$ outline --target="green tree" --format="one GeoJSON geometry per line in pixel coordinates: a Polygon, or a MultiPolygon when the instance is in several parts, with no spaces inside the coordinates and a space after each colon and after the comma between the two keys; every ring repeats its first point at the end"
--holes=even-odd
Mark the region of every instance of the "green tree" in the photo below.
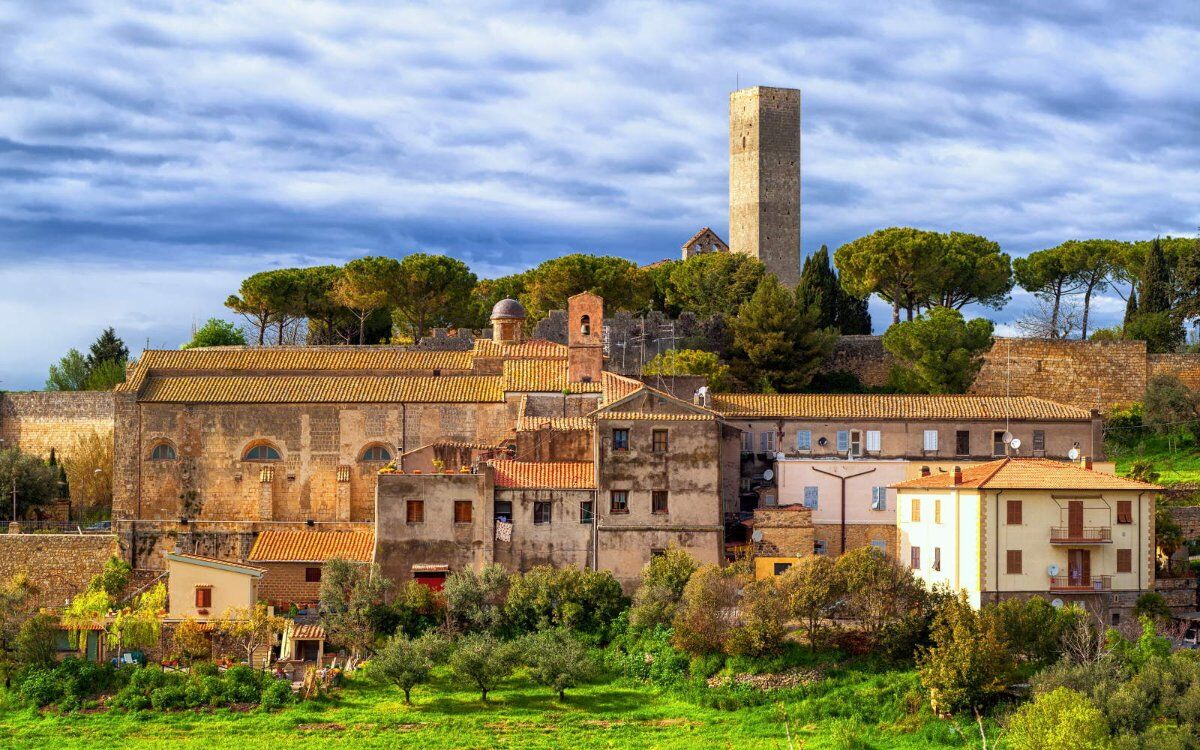
{"type": "Polygon", "coordinates": [[[935,617],[932,630],[933,645],[921,654],[918,664],[922,682],[929,692],[935,712],[954,712],[966,709],[979,710],[999,696],[1004,690],[1013,666],[999,618],[986,616],[973,608],[966,598],[965,591],[958,596],[947,599],[935,617]]]}
{"type": "Polygon", "coordinates": [[[259,347],[266,343],[266,333],[273,323],[277,328],[277,343],[284,344],[284,330],[289,322],[299,315],[302,301],[300,281],[302,273],[297,269],[275,269],[254,274],[243,281],[237,295],[230,295],[224,304],[241,315],[253,326],[259,347]]]}
{"type": "Polygon", "coordinates": [[[217,318],[210,318],[205,324],[195,331],[191,340],[183,345],[181,349],[189,349],[219,346],[245,346],[247,342],[244,329],[224,320],[217,318]]]}
{"type": "Polygon", "coordinates": [[[125,344],[115,333],[114,327],[105,328],[95,342],[91,345],[87,361],[89,368],[93,370],[103,362],[125,362],[129,356],[129,351],[125,344]]]}
{"type": "Polygon", "coordinates": [[[998,244],[982,236],[955,231],[941,237],[941,241],[936,244],[938,252],[931,273],[922,280],[930,304],[959,310],[967,304],[975,303],[1000,310],[1007,302],[1014,283],[1010,256],[1002,251],[998,244]]]}
{"type": "Polygon", "coordinates": [[[937,306],[914,320],[894,325],[885,332],[883,339],[884,348],[898,360],[892,377],[902,389],[928,393],[964,393],[971,384],[983,363],[983,354],[991,347],[993,327],[991,322],[981,318],[965,321],[960,311],[937,306]]]}
{"type": "Polygon", "coordinates": [[[760,657],[780,652],[787,634],[788,607],[777,577],[771,577],[749,582],[743,588],[738,604],[738,621],[726,639],[725,650],[728,654],[760,657]]]}
{"type": "Polygon", "coordinates": [[[1175,306],[1177,300],[1182,300],[1186,293],[1175,287],[1175,264],[1168,260],[1162,240],[1158,237],[1146,246],[1137,285],[1139,293],[1136,314],[1131,315],[1125,326],[1125,338],[1146,341],[1148,350],[1155,353],[1176,351],[1184,342],[1186,335],[1182,326],[1182,318],[1175,306]]]}
{"type": "Polygon", "coordinates": [[[607,571],[596,571],[571,567],[558,568],[548,565],[540,565],[520,574],[510,576],[504,611],[506,625],[516,632],[530,632],[552,628],[562,628],[605,637],[609,626],[626,605],[619,582],[607,571]]]}
{"type": "Polygon", "coordinates": [[[53,666],[56,662],[56,641],[59,631],[58,619],[52,614],[43,612],[35,615],[24,621],[15,639],[15,656],[17,663],[27,667],[42,668],[53,666]]]}
{"type": "Polygon", "coordinates": [[[310,344],[336,344],[351,342],[355,328],[353,314],[334,298],[334,288],[342,273],[342,268],[333,264],[299,269],[297,276],[298,294],[300,301],[299,312],[306,320],[306,341],[310,344]]]}
{"type": "Polygon", "coordinates": [[[1171,270],[1165,257],[1161,240],[1157,237],[1149,246],[1139,281],[1140,295],[1139,310],[1142,314],[1148,313],[1169,312],[1173,301],[1171,270]]]}
{"type": "Polygon", "coordinates": [[[465,325],[470,323],[472,316],[472,293],[478,280],[464,262],[446,256],[415,253],[405,257],[400,263],[398,285],[394,301],[393,319],[397,327],[415,342],[427,334],[432,327],[465,325]]]}
{"type": "Polygon", "coordinates": [[[522,643],[524,662],[528,669],[530,678],[535,682],[550,688],[556,692],[560,701],[565,700],[565,691],[594,679],[598,671],[597,664],[582,641],[568,630],[555,629],[541,631],[526,637],[522,643]]]}
{"type": "Polygon", "coordinates": [[[1158,550],[1165,558],[1166,574],[1169,578],[1172,574],[1172,557],[1185,543],[1183,531],[1170,512],[1170,508],[1166,506],[1157,506],[1155,512],[1155,543],[1158,550]]]}
{"type": "Polygon", "coordinates": [[[846,617],[857,620],[868,641],[877,642],[885,629],[898,623],[911,614],[920,611],[927,601],[928,596],[925,588],[908,567],[874,547],[852,549],[836,559],[835,570],[844,588],[843,610],[846,617]]]}
{"type": "Polygon", "coordinates": [[[629,620],[631,627],[639,629],[651,629],[657,626],[669,627],[675,615],[685,587],[697,567],[695,559],[683,549],[672,545],[663,554],[652,557],[649,563],[643,568],[641,584],[634,593],[633,604],[629,612],[629,620]]]}
{"type": "Polygon", "coordinates": [[[365,344],[366,320],[374,312],[393,305],[400,284],[401,270],[400,263],[393,258],[380,256],[368,256],[363,258],[352,260],[345,265],[340,276],[334,284],[333,299],[352,312],[358,324],[358,345],[365,344]]]}
{"type": "Polygon", "coordinates": [[[16,448],[0,449],[0,515],[11,515],[14,487],[16,493],[18,518],[23,517],[29,508],[51,502],[57,495],[58,469],[50,466],[35,457],[23,454],[16,448]]]}
{"type": "Polygon", "coordinates": [[[167,593],[166,586],[160,582],[138,596],[134,605],[118,609],[107,626],[107,640],[111,649],[116,652],[118,660],[127,649],[148,649],[157,645],[160,639],[162,616],[165,612],[167,603],[167,593]]]}
{"type": "Polygon", "coordinates": [[[1110,240],[1091,239],[1093,240],[1069,240],[1058,247],[1067,258],[1066,264],[1076,269],[1077,277],[1083,293],[1083,304],[1080,340],[1087,340],[1088,336],[1090,310],[1093,295],[1108,289],[1116,272],[1116,258],[1120,251],[1121,243],[1110,240]]]}
{"type": "Polygon", "coordinates": [[[1086,696],[1074,690],[1062,687],[1043,694],[1018,708],[1009,725],[1008,740],[1015,750],[1104,750],[1111,747],[1106,717],[1086,696]]]}
{"type": "Polygon", "coordinates": [[[763,278],[754,294],[741,307],[731,323],[733,342],[731,349],[731,372],[741,382],[764,392],[795,392],[803,389],[831,351],[836,339],[835,330],[817,327],[818,312],[815,308],[802,306],[791,292],[782,286],[775,277],[770,275],[763,278]]]}
{"type": "Polygon", "coordinates": [[[449,666],[453,676],[462,682],[471,685],[480,692],[480,700],[486,703],[488,693],[496,689],[502,681],[511,675],[520,659],[520,648],[518,643],[500,641],[490,634],[484,633],[472,633],[461,638],[449,657],[449,666]]]}
{"type": "Polygon", "coordinates": [[[795,296],[803,306],[817,308],[819,312],[818,326],[837,328],[843,335],[868,334],[872,331],[866,297],[855,297],[844,290],[831,263],[828,248],[823,244],[820,249],[805,259],[795,296]]]}
{"type": "Polygon", "coordinates": [[[83,354],[72,347],[57,365],[51,365],[45,387],[48,391],[78,391],[85,390],[91,371],[83,354]]]}
{"type": "Polygon", "coordinates": [[[731,570],[715,565],[704,565],[693,573],[684,589],[680,605],[673,620],[672,645],[694,656],[721,652],[725,647],[730,632],[736,624],[733,614],[736,610],[737,592],[745,582],[731,570]]]}
{"type": "Polygon", "coordinates": [[[715,353],[693,349],[673,349],[656,355],[643,366],[642,373],[646,376],[705,376],[709,389],[716,391],[726,390],[728,384],[730,367],[723,364],[715,353]]]}
{"type": "Polygon", "coordinates": [[[669,317],[677,317],[683,311],[678,306],[670,302],[668,298],[671,290],[671,275],[675,268],[683,261],[673,260],[664,260],[642,268],[652,283],[651,303],[651,309],[662,311],[669,317]]]}
{"type": "Polygon", "coordinates": [[[376,564],[363,564],[335,558],[327,561],[322,567],[320,590],[321,621],[330,640],[349,649],[351,666],[372,650],[379,635],[374,628],[373,608],[384,603],[392,581],[383,576],[376,564]]]}
{"type": "Polygon", "coordinates": [[[1200,397],[1175,376],[1167,374],[1154,375],[1148,382],[1143,402],[1143,424],[1148,428],[1160,434],[1177,433],[1182,430],[1190,431],[1194,434],[1200,433],[1200,424],[1196,424],[1200,416],[1200,397]]]}
{"type": "Polygon", "coordinates": [[[490,312],[496,303],[505,298],[520,299],[525,295],[531,281],[533,270],[492,279],[484,279],[477,282],[473,291],[473,296],[475,300],[476,318],[473,322],[474,327],[483,327],[489,325],[490,312]]]}
{"type": "Polygon", "coordinates": [[[1051,338],[1058,337],[1060,316],[1062,312],[1064,298],[1077,293],[1083,289],[1085,284],[1083,270],[1080,266],[1080,256],[1072,250],[1060,246],[1035,252],[1012,261],[1016,281],[1022,288],[1048,301],[1050,309],[1050,317],[1047,328],[1051,338]]]}
{"type": "Polygon", "coordinates": [[[455,626],[469,630],[497,630],[504,624],[504,607],[508,592],[510,576],[500,564],[487,564],[478,571],[467,569],[452,572],[447,578],[443,588],[448,618],[455,626]]]}
{"type": "Polygon", "coordinates": [[[214,630],[223,636],[233,645],[246,654],[246,664],[254,667],[253,656],[265,649],[267,655],[262,664],[264,671],[270,664],[270,646],[286,626],[286,620],[273,614],[271,609],[265,603],[259,602],[250,607],[229,609],[213,622],[214,630]]]}
{"type": "Polygon", "coordinates": [[[766,273],[766,266],[754,257],[739,253],[703,253],[674,264],[671,268],[665,296],[665,305],[681,311],[689,311],[702,318],[720,315],[731,318],[755,292],[766,273]]]}
{"type": "Polygon", "coordinates": [[[653,283],[649,275],[632,262],[619,257],[582,254],[572,254],[546,261],[530,271],[525,292],[520,298],[532,322],[540,320],[553,310],[566,309],[568,298],[580,292],[591,292],[604,298],[608,310],[640,311],[649,309],[653,290],[653,283]]]}
{"type": "Polygon", "coordinates": [[[411,704],[411,690],[418,685],[427,683],[433,669],[444,657],[448,649],[448,642],[440,634],[430,631],[417,638],[410,638],[402,633],[397,633],[389,638],[370,661],[370,674],[378,680],[396,686],[403,691],[406,704],[411,704]]]}
{"type": "Polygon", "coordinates": [[[85,386],[85,390],[98,391],[106,391],[111,390],[117,385],[124,382],[126,373],[126,360],[122,359],[116,360],[109,359],[99,361],[95,366],[91,367],[85,386]]]}
{"type": "Polygon", "coordinates": [[[1135,602],[1133,613],[1137,619],[1148,618],[1160,623],[1168,623],[1172,616],[1172,609],[1163,595],[1155,591],[1147,591],[1138,596],[1135,602]]]}
{"type": "Polygon", "coordinates": [[[894,323],[900,322],[900,310],[905,309],[911,321],[915,312],[928,303],[928,280],[937,273],[936,264],[941,251],[942,237],[936,233],[905,227],[895,227],[880,230],[839,247],[833,256],[843,287],[852,295],[864,298],[875,293],[892,305],[894,323]]]}
{"type": "Polygon", "coordinates": [[[821,555],[805,556],[780,577],[781,594],[791,615],[804,623],[811,650],[815,651],[820,638],[820,628],[823,621],[828,618],[834,607],[845,594],[844,582],[832,557],[821,555]]]}
{"type": "Polygon", "coordinates": [[[1183,328],[1170,312],[1148,312],[1141,308],[1124,327],[1124,338],[1131,340],[1146,341],[1148,351],[1152,353],[1166,353],[1179,350],[1185,340],[1186,334],[1183,328]]]}

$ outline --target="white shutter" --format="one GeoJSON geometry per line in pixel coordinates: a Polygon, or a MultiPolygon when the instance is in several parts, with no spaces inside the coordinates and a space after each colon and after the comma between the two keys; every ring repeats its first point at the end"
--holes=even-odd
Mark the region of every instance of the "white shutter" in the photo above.
{"type": "Polygon", "coordinates": [[[807,430],[801,430],[796,432],[796,449],[799,451],[807,451],[811,450],[811,431],[807,430]]]}
{"type": "Polygon", "coordinates": [[[924,430],[923,445],[924,450],[932,452],[938,450],[938,432],[935,430],[924,430]]]}
{"type": "Polygon", "coordinates": [[[818,496],[818,486],[806,486],[804,489],[804,506],[810,509],[817,509],[819,501],[818,496]]]}
{"type": "Polygon", "coordinates": [[[849,449],[849,432],[844,430],[837,432],[837,452],[847,452],[849,449]]]}
{"type": "Polygon", "coordinates": [[[752,431],[747,430],[742,433],[742,448],[743,452],[753,452],[754,444],[754,435],[752,431]]]}
{"type": "Polygon", "coordinates": [[[883,486],[872,487],[872,498],[871,509],[878,511],[886,510],[887,496],[887,488],[883,486]]]}
{"type": "Polygon", "coordinates": [[[866,450],[869,452],[880,452],[881,448],[881,432],[877,430],[868,430],[866,433],[866,450]]]}

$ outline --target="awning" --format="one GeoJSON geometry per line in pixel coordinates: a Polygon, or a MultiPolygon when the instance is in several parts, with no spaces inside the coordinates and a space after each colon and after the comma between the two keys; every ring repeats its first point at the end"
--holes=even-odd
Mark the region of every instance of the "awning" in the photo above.
{"type": "Polygon", "coordinates": [[[445,564],[415,564],[410,567],[413,572],[449,572],[449,565],[445,564]]]}

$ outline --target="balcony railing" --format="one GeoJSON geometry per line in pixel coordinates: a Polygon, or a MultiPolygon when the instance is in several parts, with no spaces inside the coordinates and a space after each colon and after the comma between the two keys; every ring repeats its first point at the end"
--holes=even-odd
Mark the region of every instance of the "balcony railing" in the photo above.
{"type": "Polygon", "coordinates": [[[1111,527],[1106,526],[1098,527],[1084,527],[1077,529],[1072,529],[1068,527],[1055,526],[1050,528],[1050,543],[1055,544],[1102,544],[1111,542],[1111,527]]]}
{"type": "Polygon", "coordinates": [[[1050,591],[1076,592],[1111,591],[1111,576],[1103,575],[1101,576],[1072,576],[1050,577],[1050,591]]]}

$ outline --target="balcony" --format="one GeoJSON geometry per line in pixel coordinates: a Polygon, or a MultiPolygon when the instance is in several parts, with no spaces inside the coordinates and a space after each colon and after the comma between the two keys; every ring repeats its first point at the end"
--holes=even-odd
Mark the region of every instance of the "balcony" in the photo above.
{"type": "Polygon", "coordinates": [[[1111,591],[1111,576],[1103,575],[1101,576],[1063,576],[1050,578],[1049,590],[1055,592],[1073,592],[1077,593],[1090,592],[1104,592],[1111,591]]]}
{"type": "Polygon", "coordinates": [[[1050,530],[1050,544],[1082,545],[1105,544],[1111,543],[1111,527],[1107,526],[1097,527],[1082,527],[1073,529],[1069,527],[1054,526],[1050,530]]]}

